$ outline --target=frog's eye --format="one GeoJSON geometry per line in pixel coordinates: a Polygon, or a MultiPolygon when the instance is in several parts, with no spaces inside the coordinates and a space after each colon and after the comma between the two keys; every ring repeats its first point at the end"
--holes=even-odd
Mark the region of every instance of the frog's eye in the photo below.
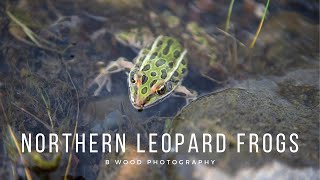
{"type": "Polygon", "coordinates": [[[136,83],[136,71],[134,70],[132,71],[131,71],[129,75],[130,81],[132,83],[136,83]]]}
{"type": "Polygon", "coordinates": [[[163,86],[162,86],[156,91],[158,95],[161,95],[165,94],[166,90],[166,88],[164,84],[163,86]]]}
{"type": "Polygon", "coordinates": [[[133,76],[130,80],[131,83],[136,83],[136,81],[133,76]]]}

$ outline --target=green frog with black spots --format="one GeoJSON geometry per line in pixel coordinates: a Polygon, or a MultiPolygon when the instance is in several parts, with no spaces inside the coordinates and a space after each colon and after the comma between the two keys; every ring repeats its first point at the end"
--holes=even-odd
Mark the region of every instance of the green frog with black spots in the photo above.
{"type": "Polygon", "coordinates": [[[129,94],[131,103],[136,109],[141,110],[154,105],[160,102],[174,92],[175,95],[181,94],[189,101],[195,99],[198,93],[189,91],[189,90],[180,84],[187,73],[187,61],[186,57],[187,51],[175,38],[166,36],[158,36],[151,45],[146,48],[141,49],[137,57],[135,58],[133,63],[123,58],[113,61],[97,76],[93,82],[99,85],[95,92],[97,96],[105,85],[110,92],[111,88],[111,81],[110,74],[121,71],[126,69],[130,69],[128,76],[129,94]]]}

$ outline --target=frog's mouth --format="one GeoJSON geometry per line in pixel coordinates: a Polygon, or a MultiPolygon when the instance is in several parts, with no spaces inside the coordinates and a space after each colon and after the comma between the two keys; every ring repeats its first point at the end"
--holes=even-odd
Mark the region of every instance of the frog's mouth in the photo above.
{"type": "Polygon", "coordinates": [[[170,96],[168,94],[162,97],[163,98],[156,100],[158,101],[154,101],[151,103],[149,102],[148,104],[145,99],[140,100],[142,101],[135,102],[134,99],[131,99],[131,103],[135,109],[137,109],[139,112],[143,110],[156,105],[160,103],[165,99],[170,96]]]}
{"type": "Polygon", "coordinates": [[[133,107],[139,111],[142,111],[144,108],[144,104],[137,104],[134,102],[132,102],[133,107]]]}
{"type": "Polygon", "coordinates": [[[130,97],[130,101],[132,105],[135,109],[138,109],[138,111],[142,111],[144,108],[145,103],[143,102],[139,102],[139,101],[137,102],[135,101],[135,97],[130,97]]]}

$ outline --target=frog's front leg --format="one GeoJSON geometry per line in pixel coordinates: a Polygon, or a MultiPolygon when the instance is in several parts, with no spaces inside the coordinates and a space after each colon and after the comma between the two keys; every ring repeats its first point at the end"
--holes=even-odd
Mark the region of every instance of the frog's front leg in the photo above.
{"type": "Polygon", "coordinates": [[[180,97],[184,97],[186,99],[187,103],[189,103],[197,98],[197,94],[198,95],[196,91],[193,91],[188,89],[184,86],[183,85],[179,85],[175,88],[174,92],[174,96],[180,97]]]}
{"type": "Polygon", "coordinates": [[[96,84],[98,85],[98,88],[95,90],[94,95],[94,96],[98,96],[103,88],[104,86],[110,93],[112,84],[111,82],[111,78],[110,75],[114,73],[122,71],[126,69],[131,69],[129,68],[133,67],[133,63],[122,57],[120,57],[115,61],[111,61],[106,67],[102,69],[97,77],[89,84],[89,88],[96,84]]]}

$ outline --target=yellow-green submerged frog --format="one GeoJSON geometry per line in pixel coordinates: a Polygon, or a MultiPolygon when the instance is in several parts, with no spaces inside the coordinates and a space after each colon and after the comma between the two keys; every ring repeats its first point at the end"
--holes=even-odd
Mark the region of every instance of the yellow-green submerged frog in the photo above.
{"type": "Polygon", "coordinates": [[[187,51],[175,38],[166,36],[158,36],[151,45],[146,48],[141,49],[138,55],[135,59],[133,63],[122,58],[120,58],[116,61],[111,62],[99,75],[93,82],[99,86],[95,92],[95,96],[99,94],[105,84],[109,92],[111,89],[111,83],[110,74],[121,71],[121,70],[130,69],[128,80],[130,101],[135,108],[139,110],[155,105],[173,92],[183,94],[187,100],[193,100],[196,96],[196,92],[191,92],[180,84],[187,73],[187,62],[186,55],[187,51]]]}

